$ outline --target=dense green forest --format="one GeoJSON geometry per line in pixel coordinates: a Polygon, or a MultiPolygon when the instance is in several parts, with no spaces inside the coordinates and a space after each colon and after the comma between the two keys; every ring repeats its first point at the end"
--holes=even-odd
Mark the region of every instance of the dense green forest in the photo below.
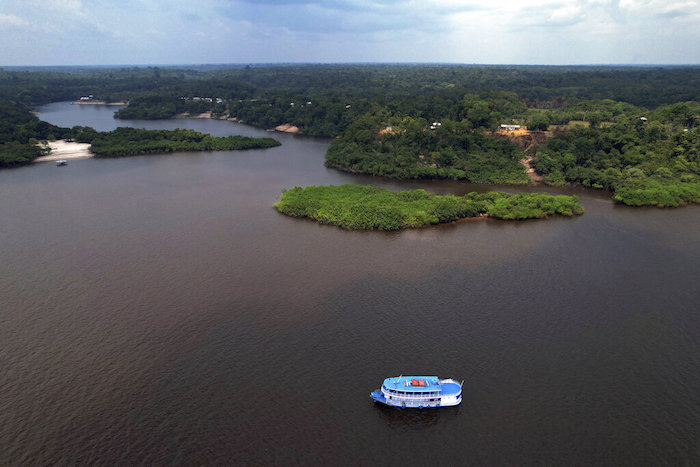
{"type": "Polygon", "coordinates": [[[700,129],[697,125],[700,121],[700,102],[687,102],[661,107],[643,116],[640,111],[623,113],[608,119],[614,122],[586,126],[576,125],[569,131],[560,131],[538,150],[534,158],[534,166],[538,172],[545,175],[545,182],[552,184],[572,183],[612,191],[616,201],[631,205],[648,205],[675,206],[700,200],[700,129]]]}
{"type": "Polygon", "coordinates": [[[576,196],[556,196],[541,194],[471,193],[464,196],[436,195],[420,190],[394,192],[378,187],[354,185],[324,186],[296,187],[282,192],[281,200],[274,206],[282,213],[296,217],[308,217],[324,224],[336,225],[347,229],[366,230],[394,230],[455,221],[459,219],[484,215],[502,219],[521,219],[540,218],[556,214],[570,216],[583,213],[576,196]]]}
{"type": "Polygon", "coordinates": [[[302,98],[286,102],[304,102],[321,97],[348,99],[368,99],[384,104],[399,102],[401,97],[424,96],[433,102],[452,101],[468,93],[480,93],[493,90],[514,92],[535,106],[558,99],[612,99],[650,108],[681,101],[696,100],[700,92],[700,67],[544,66],[418,65],[368,65],[273,65],[196,67],[70,68],[0,69],[0,94],[14,96],[22,102],[31,105],[75,99],[79,96],[93,94],[96,99],[111,101],[126,100],[149,93],[178,96],[207,96],[234,99],[277,97],[302,98]]]}
{"type": "Polygon", "coordinates": [[[242,136],[214,137],[208,134],[185,129],[167,130],[149,130],[121,127],[111,132],[100,132],[87,136],[77,136],[78,140],[91,143],[90,150],[98,157],[117,157],[146,154],[158,154],[187,151],[205,151],[236,150],[273,147],[281,144],[273,138],[255,138],[242,136]]]}
{"type": "MultiPolygon", "coordinates": [[[[474,130],[480,127],[479,115],[472,113],[473,121],[464,120],[460,122],[448,120],[430,123],[421,118],[404,117],[394,114],[381,113],[373,115],[366,115],[356,119],[342,135],[331,143],[326,156],[326,165],[350,171],[403,178],[450,178],[479,183],[525,183],[529,180],[519,159],[523,157],[522,149],[506,140],[496,138],[474,130]]],[[[484,114],[488,120],[489,111],[485,109],[484,114]]]]}
{"type": "Polygon", "coordinates": [[[225,113],[226,107],[222,102],[217,103],[216,99],[212,98],[200,99],[202,98],[193,99],[182,97],[170,97],[155,94],[133,98],[127,107],[121,109],[115,113],[115,118],[124,119],[145,119],[149,120],[158,119],[165,119],[173,117],[179,114],[198,114],[209,112],[220,115],[225,113]]]}
{"type": "MultiPolygon", "coordinates": [[[[610,191],[616,201],[632,205],[675,206],[700,200],[700,173],[698,155],[698,122],[700,118],[700,67],[584,67],[431,65],[281,65],[170,67],[19,69],[0,70],[0,94],[26,104],[75,99],[84,94],[105,101],[129,100],[129,106],[117,112],[117,118],[169,118],[182,113],[208,112],[267,129],[284,123],[297,126],[303,134],[336,137],[329,148],[325,164],[343,170],[403,178],[451,178],[474,182],[523,183],[529,181],[519,160],[531,156],[531,166],[550,184],[571,183],[610,191]],[[500,124],[520,124],[540,133],[519,139],[496,133],[500,124]]],[[[25,142],[18,160],[30,160],[40,149],[25,142]]],[[[32,123],[24,123],[39,135],[46,132],[32,123]]],[[[5,140],[3,144],[18,144],[22,138],[5,140]]],[[[4,165],[13,165],[11,158],[4,156],[4,165]]]]}
{"type": "Polygon", "coordinates": [[[41,120],[30,112],[29,108],[16,102],[0,100],[0,167],[12,167],[26,164],[42,154],[45,150],[38,142],[50,139],[63,138],[71,132],[67,129],[55,126],[41,120]]]}
{"type": "Polygon", "coordinates": [[[700,96],[700,67],[579,67],[427,65],[278,65],[274,66],[186,67],[77,68],[21,70],[0,69],[0,94],[29,105],[77,99],[81,95],[94,95],[95,99],[109,101],[129,100],[135,107],[120,112],[120,118],[160,118],[187,111],[194,112],[215,110],[217,97],[225,101],[230,115],[250,124],[265,128],[291,122],[308,135],[335,136],[343,132],[355,118],[376,107],[428,120],[460,120],[459,115],[465,108],[464,96],[477,96],[506,118],[522,115],[527,109],[558,109],[590,100],[609,99],[647,108],[694,100],[700,96]],[[505,107],[498,92],[517,97],[505,107]],[[213,98],[189,104],[184,98],[213,98]],[[197,108],[188,111],[188,104],[197,108]]]}
{"type": "Polygon", "coordinates": [[[71,128],[61,128],[40,120],[24,105],[10,101],[0,102],[0,167],[13,167],[27,164],[47,151],[40,143],[44,141],[58,139],[73,139],[79,142],[91,143],[90,149],[98,157],[116,157],[142,154],[165,153],[180,151],[238,150],[279,146],[279,142],[272,138],[255,138],[240,136],[216,137],[191,130],[147,130],[122,127],[110,132],[99,132],[90,127],[78,126],[71,128]]]}

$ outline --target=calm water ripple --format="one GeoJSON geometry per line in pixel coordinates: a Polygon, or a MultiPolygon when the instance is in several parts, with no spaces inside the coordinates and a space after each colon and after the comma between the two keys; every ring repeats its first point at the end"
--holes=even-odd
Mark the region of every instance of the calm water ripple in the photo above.
{"type": "MultiPolygon", "coordinates": [[[[627,208],[613,205],[606,194],[578,189],[544,188],[553,193],[578,193],[587,213],[579,218],[513,223],[489,220],[394,233],[350,232],[280,215],[271,207],[284,188],[314,184],[369,183],[395,189],[420,187],[439,193],[460,193],[491,188],[453,182],[395,181],[340,173],[323,167],[326,141],[274,133],[283,146],[261,151],[180,154],[105,160],[79,159],[60,169],[49,163],[0,172],[0,217],[2,289],[0,301],[0,465],[51,464],[411,464],[700,464],[700,289],[697,284],[700,260],[700,206],[672,210],[627,208]],[[401,374],[433,374],[465,380],[462,406],[415,412],[375,406],[367,395],[386,377],[401,374]]],[[[114,109],[63,104],[43,106],[41,118],[60,125],[90,125],[105,131],[122,124],[152,128],[191,128],[216,134],[269,135],[261,130],[213,119],[122,123],[111,118],[114,109]]]]}

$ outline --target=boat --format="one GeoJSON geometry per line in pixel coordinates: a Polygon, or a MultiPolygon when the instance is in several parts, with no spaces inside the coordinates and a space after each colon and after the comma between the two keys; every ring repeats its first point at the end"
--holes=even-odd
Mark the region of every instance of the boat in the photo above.
{"type": "Polygon", "coordinates": [[[462,383],[452,379],[441,379],[436,376],[402,376],[386,378],[383,383],[381,388],[372,392],[370,396],[374,401],[391,406],[405,408],[423,408],[455,406],[462,402],[462,383]]]}
{"type": "Polygon", "coordinates": [[[67,160],[56,160],[56,166],[66,166],[67,164],[67,160]]]}

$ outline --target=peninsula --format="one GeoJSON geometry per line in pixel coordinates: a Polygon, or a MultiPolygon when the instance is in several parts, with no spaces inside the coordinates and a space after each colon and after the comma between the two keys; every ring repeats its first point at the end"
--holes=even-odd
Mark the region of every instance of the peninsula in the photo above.
{"type": "Polygon", "coordinates": [[[191,130],[182,129],[168,130],[148,130],[125,127],[121,127],[109,132],[98,132],[85,139],[91,143],[90,150],[98,157],[118,157],[148,154],[159,154],[188,151],[220,151],[267,148],[278,146],[282,144],[270,137],[258,138],[240,136],[217,137],[191,130]]]}

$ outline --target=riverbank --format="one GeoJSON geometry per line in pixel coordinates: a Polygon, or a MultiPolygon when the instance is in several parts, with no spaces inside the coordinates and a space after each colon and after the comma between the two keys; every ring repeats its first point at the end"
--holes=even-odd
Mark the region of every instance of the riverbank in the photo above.
{"type": "Polygon", "coordinates": [[[291,124],[282,124],[284,125],[279,125],[274,128],[277,131],[289,133],[296,134],[300,133],[300,129],[298,127],[291,124]]]}
{"type": "Polygon", "coordinates": [[[78,100],[71,103],[74,105],[92,105],[115,106],[127,106],[128,102],[123,101],[117,102],[110,102],[98,100],[82,101],[78,100]]]}
{"type": "Polygon", "coordinates": [[[45,162],[61,160],[78,159],[94,157],[94,154],[89,151],[90,143],[80,143],[61,140],[57,140],[55,141],[49,141],[48,145],[51,150],[48,155],[38,157],[32,162],[45,162]]]}

